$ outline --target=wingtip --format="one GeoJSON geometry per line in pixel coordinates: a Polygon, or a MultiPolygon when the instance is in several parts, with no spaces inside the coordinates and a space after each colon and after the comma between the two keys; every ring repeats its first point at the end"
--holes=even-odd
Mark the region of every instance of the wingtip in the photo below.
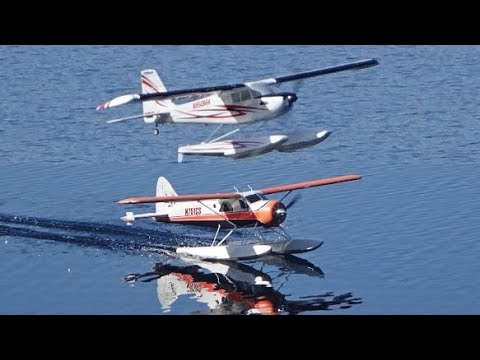
{"type": "MultiPolygon", "coordinates": [[[[363,67],[363,68],[367,68],[372,67],[379,65],[379,63],[377,59],[375,58],[369,58],[371,59],[367,59],[360,62],[364,64],[363,67]]],[[[362,67],[358,68],[361,69],[362,69],[362,67]]]]}

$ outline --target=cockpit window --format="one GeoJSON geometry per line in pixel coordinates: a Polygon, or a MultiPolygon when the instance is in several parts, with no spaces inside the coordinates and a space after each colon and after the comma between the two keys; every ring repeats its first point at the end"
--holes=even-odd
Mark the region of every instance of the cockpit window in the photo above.
{"type": "Polygon", "coordinates": [[[245,198],[249,203],[253,203],[263,199],[259,194],[252,194],[245,197],[245,198]]]}
{"type": "Polygon", "coordinates": [[[222,212],[243,211],[250,209],[249,208],[248,204],[242,199],[227,199],[222,202],[220,207],[220,211],[222,212]]]}
{"type": "Polygon", "coordinates": [[[191,102],[195,100],[192,96],[185,96],[183,97],[178,97],[173,100],[174,104],[179,105],[185,104],[191,102]]]}
{"type": "Polygon", "coordinates": [[[246,89],[239,92],[235,92],[231,94],[232,100],[232,102],[236,102],[245,101],[252,99],[252,95],[250,91],[251,90],[246,89]]]}
{"type": "Polygon", "coordinates": [[[251,99],[251,94],[249,90],[242,90],[241,93],[241,100],[244,101],[251,99]]]}
{"type": "Polygon", "coordinates": [[[199,100],[207,97],[211,95],[212,94],[206,93],[200,93],[198,94],[192,95],[188,95],[181,97],[177,97],[173,99],[174,104],[179,105],[199,100]]]}
{"type": "Polygon", "coordinates": [[[243,199],[239,199],[238,202],[239,200],[240,208],[243,209],[247,209],[249,208],[247,204],[243,199]]]}
{"type": "Polygon", "coordinates": [[[261,98],[262,94],[258,91],[254,90],[250,91],[252,92],[252,97],[255,98],[261,98]]]}

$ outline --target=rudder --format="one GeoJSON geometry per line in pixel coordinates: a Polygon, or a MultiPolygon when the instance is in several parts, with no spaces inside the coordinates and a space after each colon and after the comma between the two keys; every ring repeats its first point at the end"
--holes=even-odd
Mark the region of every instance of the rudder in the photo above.
{"type": "MultiPolygon", "coordinates": [[[[167,90],[164,84],[155,70],[151,69],[141,70],[141,86],[142,94],[145,94],[166,92],[167,90]]],[[[167,113],[170,111],[168,109],[172,104],[171,100],[165,100],[163,101],[155,100],[143,102],[143,114],[162,113],[167,113]]],[[[159,118],[158,114],[153,116],[145,116],[143,120],[147,123],[155,123],[159,118]]]]}
{"type": "MultiPolygon", "coordinates": [[[[159,177],[157,181],[156,194],[156,196],[177,196],[177,194],[168,180],[164,177],[159,177]]],[[[156,211],[157,213],[161,213],[165,212],[164,210],[168,207],[168,203],[162,203],[156,203],[156,211]]]]}

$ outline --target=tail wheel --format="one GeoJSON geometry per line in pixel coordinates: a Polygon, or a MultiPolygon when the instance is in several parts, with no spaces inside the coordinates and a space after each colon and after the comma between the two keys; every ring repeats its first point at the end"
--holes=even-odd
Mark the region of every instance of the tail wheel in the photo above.
{"type": "Polygon", "coordinates": [[[155,136],[156,135],[159,135],[159,131],[160,132],[158,128],[155,128],[153,132],[155,136]]]}

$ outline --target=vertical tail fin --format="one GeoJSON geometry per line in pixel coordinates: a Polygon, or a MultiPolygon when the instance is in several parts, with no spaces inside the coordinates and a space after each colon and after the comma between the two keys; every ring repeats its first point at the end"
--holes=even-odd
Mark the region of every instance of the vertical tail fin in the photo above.
{"type": "MultiPolygon", "coordinates": [[[[158,74],[155,70],[151,69],[141,70],[141,86],[142,94],[146,94],[162,92],[167,92],[166,88],[163,83],[158,74]]],[[[167,100],[161,101],[155,100],[157,101],[149,101],[143,102],[143,114],[164,112],[167,113],[170,111],[168,109],[172,104],[171,100],[167,100]]],[[[147,123],[153,123],[160,118],[156,115],[154,116],[145,116],[143,120],[147,123]]]]}
{"type": "MultiPolygon", "coordinates": [[[[168,180],[164,177],[159,177],[157,181],[156,194],[156,196],[177,196],[177,194],[168,180]]],[[[156,203],[156,213],[163,213],[168,206],[168,204],[166,203],[156,203]]]]}

